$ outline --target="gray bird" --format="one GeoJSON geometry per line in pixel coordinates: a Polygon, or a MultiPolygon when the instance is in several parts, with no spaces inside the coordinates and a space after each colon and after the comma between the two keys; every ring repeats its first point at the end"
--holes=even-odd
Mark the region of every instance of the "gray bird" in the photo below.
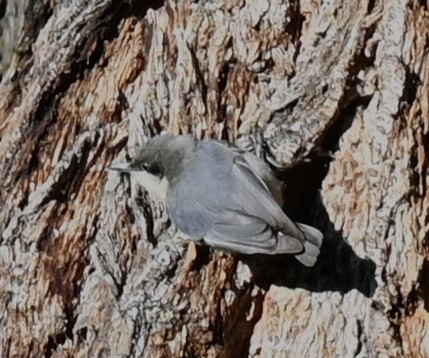
{"type": "Polygon", "coordinates": [[[150,194],[165,203],[168,215],[174,224],[192,240],[205,243],[216,248],[243,254],[293,254],[304,266],[313,266],[317,259],[323,236],[319,230],[307,225],[293,222],[282,210],[282,192],[280,184],[267,164],[261,159],[230,144],[214,140],[198,140],[189,135],[162,135],[150,139],[144,146],[137,149],[135,157],[130,162],[113,166],[109,169],[130,173],[150,194]]]}

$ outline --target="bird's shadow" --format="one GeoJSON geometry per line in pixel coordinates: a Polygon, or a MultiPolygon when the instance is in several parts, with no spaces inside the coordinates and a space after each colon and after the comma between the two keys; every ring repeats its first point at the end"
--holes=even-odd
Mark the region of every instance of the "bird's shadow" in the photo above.
{"type": "Polygon", "coordinates": [[[286,203],[284,208],[289,217],[295,221],[305,223],[316,227],[324,233],[324,239],[316,266],[309,268],[305,267],[301,264],[291,255],[238,255],[239,259],[248,265],[252,271],[255,283],[260,287],[267,288],[272,284],[292,288],[303,288],[313,292],[336,291],[344,294],[355,288],[367,297],[372,297],[377,286],[375,278],[375,264],[372,260],[360,258],[346,242],[340,233],[335,230],[320,197],[319,191],[321,182],[325,176],[328,169],[329,159],[317,158],[308,163],[304,163],[282,174],[280,178],[286,185],[285,195],[286,203]]]}

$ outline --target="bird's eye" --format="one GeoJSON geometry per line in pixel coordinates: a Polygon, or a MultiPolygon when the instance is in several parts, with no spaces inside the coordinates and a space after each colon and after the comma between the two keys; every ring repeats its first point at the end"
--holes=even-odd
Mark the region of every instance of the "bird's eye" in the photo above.
{"type": "Polygon", "coordinates": [[[148,172],[158,177],[162,177],[162,170],[159,164],[155,163],[148,168],[147,169],[148,172]]]}
{"type": "Polygon", "coordinates": [[[155,163],[149,164],[145,162],[142,162],[137,164],[136,169],[141,171],[145,171],[151,174],[160,178],[161,178],[163,174],[162,171],[161,166],[157,163],[155,163]]]}
{"type": "Polygon", "coordinates": [[[141,170],[148,171],[149,165],[147,163],[143,162],[139,164],[139,169],[141,170]]]}

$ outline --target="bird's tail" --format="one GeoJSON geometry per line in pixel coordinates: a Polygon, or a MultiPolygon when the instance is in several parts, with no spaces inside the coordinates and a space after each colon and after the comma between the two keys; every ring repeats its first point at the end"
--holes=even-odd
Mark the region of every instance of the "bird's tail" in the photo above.
{"type": "Polygon", "coordinates": [[[311,267],[315,265],[318,256],[320,252],[320,248],[322,244],[323,238],[323,234],[317,229],[313,227],[301,223],[297,223],[298,226],[303,233],[306,239],[304,245],[304,252],[298,255],[295,255],[296,259],[301,262],[304,266],[311,267]]]}

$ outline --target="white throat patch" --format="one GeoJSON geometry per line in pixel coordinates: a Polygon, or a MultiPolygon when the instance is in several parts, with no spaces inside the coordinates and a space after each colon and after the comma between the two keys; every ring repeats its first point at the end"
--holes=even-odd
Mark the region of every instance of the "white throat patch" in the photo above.
{"type": "Polygon", "coordinates": [[[159,201],[165,202],[168,189],[168,182],[165,176],[161,179],[147,172],[143,171],[138,171],[136,172],[131,172],[131,178],[137,182],[140,185],[146,189],[150,196],[159,201]]]}

